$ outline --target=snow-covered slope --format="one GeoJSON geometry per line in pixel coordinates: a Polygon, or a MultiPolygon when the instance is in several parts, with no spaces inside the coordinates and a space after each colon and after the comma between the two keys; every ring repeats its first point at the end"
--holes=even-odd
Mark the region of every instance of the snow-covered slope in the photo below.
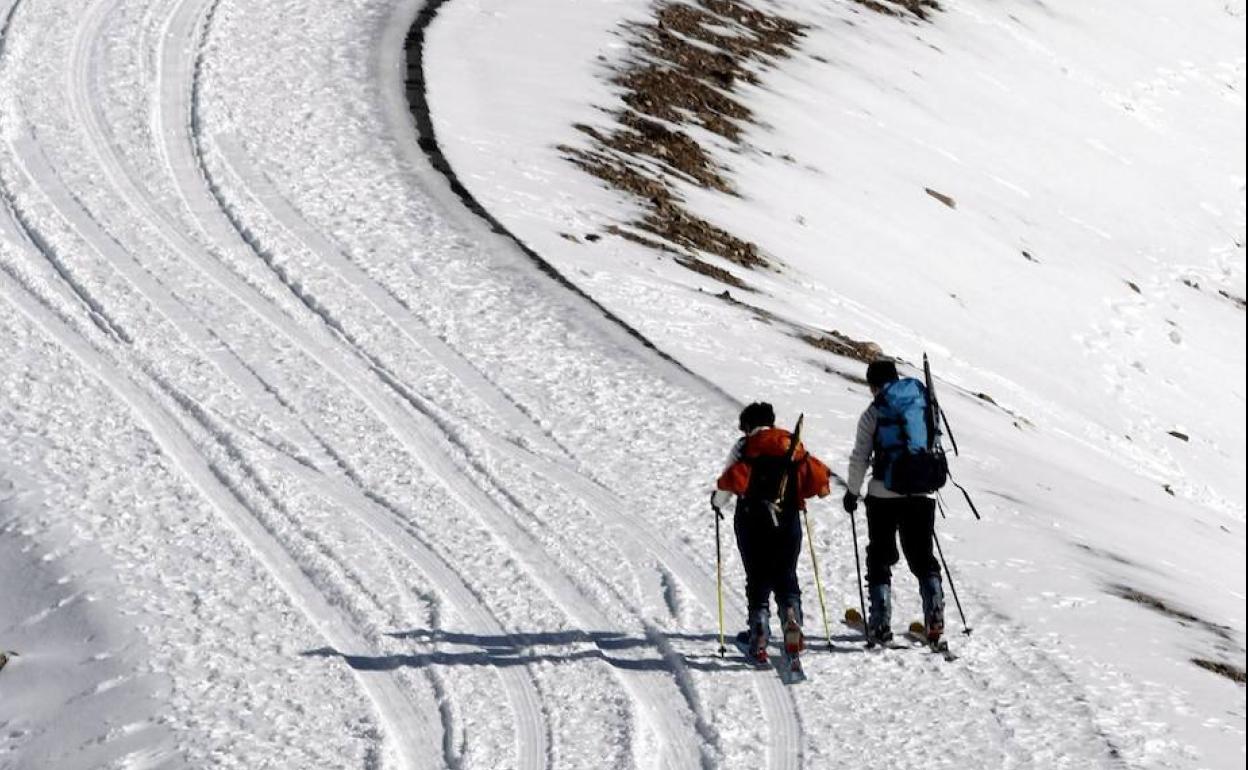
{"type": "MultiPolygon", "coordinates": [[[[639,0],[443,3],[426,39],[429,94],[442,147],[479,201],[568,278],[678,360],[659,357],[466,210],[422,155],[403,97],[403,41],[419,0],[0,0],[0,453],[0,648],[19,651],[0,672],[0,767],[1073,767],[1234,767],[1244,758],[1244,689],[1188,662],[1196,656],[1243,666],[1244,312],[1217,292],[1243,298],[1243,6],[1142,3],[1130,35],[1100,6],[1060,11],[1035,4],[957,3],[925,24],[801,0],[766,5],[810,24],[799,50],[742,93],[761,120],[740,148],[719,147],[742,198],[687,190],[690,207],[758,243],[779,271],[735,271],[758,291],[717,298],[724,287],[619,239],[571,242],[636,214],[637,204],[601,187],[553,148],[584,140],[571,123],[598,120],[617,94],[604,68],[628,53],[618,23],[650,16],[639,0]],[[732,436],[737,400],[770,397],[788,419],[806,410],[812,448],[839,466],[864,395],[851,378],[861,366],[800,342],[793,331],[835,328],[912,360],[930,350],[966,456],[957,467],[986,515],[975,525],[956,503],[942,538],[973,626],[955,665],[916,652],[865,656],[847,629],[831,628],[839,652],[813,651],[804,688],[717,657],[714,539],[705,493],[732,436]],[[925,186],[955,197],[952,211],[922,192],[925,186]],[[1120,597],[1164,600],[1169,616],[1120,597]]],[[[811,513],[833,618],[857,598],[847,523],[829,502],[811,513]]],[[[726,542],[727,621],[740,622],[740,567],[726,542]]]]}
{"type": "MultiPolygon", "coordinates": [[[[739,145],[684,125],[729,173],[739,197],[675,182],[694,213],[757,245],[777,269],[748,270],[704,252],[699,257],[745,281],[747,292],[687,270],[671,257],[607,232],[636,219],[644,203],[570,167],[568,147],[587,147],[583,122],[607,132],[624,93],[612,79],[635,55],[622,20],[646,19],[646,2],[519,4],[466,0],[442,9],[429,49],[430,93],[440,144],[471,192],[523,240],[654,341],[743,400],[764,397],[811,416],[812,443],[842,464],[865,393],[841,375],[861,375],[861,364],[819,351],[797,338],[833,329],[916,363],[926,350],[951,396],[946,404],[966,454],[956,469],[977,493],[986,521],[971,525],[957,499],[947,527],[973,615],[1012,619],[1077,651],[1064,670],[1081,681],[1136,681],[1156,723],[1178,727],[1179,744],[1215,767],[1239,763],[1243,752],[1243,690],[1190,664],[1209,655],[1242,668],[1244,657],[1244,28],[1242,3],[1133,3],[1127,20],[1117,4],[946,3],[926,21],[880,15],[856,4],[789,2],[759,6],[810,25],[798,51],[736,90],[759,118],[739,145]],[[1230,628],[1228,633],[1125,601],[1124,594],[1230,628]]],[[[840,521],[831,521],[829,559],[843,576],[849,552],[840,521]]],[[[1102,707],[1125,697],[1108,685],[1102,707]]]]}

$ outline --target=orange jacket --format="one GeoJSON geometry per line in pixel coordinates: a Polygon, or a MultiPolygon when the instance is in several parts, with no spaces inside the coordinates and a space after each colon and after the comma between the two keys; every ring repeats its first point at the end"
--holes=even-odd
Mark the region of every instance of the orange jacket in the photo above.
{"type": "MultiPolygon", "coordinates": [[[[736,445],[729,464],[717,481],[717,488],[742,496],[749,490],[752,459],[760,457],[784,457],[788,452],[791,439],[790,431],[772,427],[754,431],[736,445]]],[[[800,501],[816,496],[823,497],[830,493],[828,468],[822,461],[807,452],[803,444],[799,443],[793,457],[797,470],[797,496],[800,501]]]]}

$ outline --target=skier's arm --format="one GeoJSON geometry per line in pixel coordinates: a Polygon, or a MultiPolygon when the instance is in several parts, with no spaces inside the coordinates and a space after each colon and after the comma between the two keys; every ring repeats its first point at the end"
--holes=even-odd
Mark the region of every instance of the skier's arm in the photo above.
{"type": "Polygon", "coordinates": [[[847,478],[847,490],[855,496],[860,496],[874,446],[874,437],[877,421],[877,415],[874,407],[869,407],[863,413],[858,423],[855,444],[850,456],[847,478]]]}
{"type": "Polygon", "coordinates": [[[720,507],[725,507],[733,494],[742,495],[748,486],[749,478],[749,468],[742,460],[746,440],[742,438],[735,442],[722,472],[717,481],[714,504],[720,507]]]}

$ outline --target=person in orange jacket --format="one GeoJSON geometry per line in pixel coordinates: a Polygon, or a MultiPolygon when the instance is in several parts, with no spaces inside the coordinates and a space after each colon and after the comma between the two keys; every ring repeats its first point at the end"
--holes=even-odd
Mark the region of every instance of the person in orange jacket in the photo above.
{"type": "Polygon", "coordinates": [[[808,498],[830,494],[828,467],[798,443],[786,468],[793,434],[775,426],[774,408],[766,402],[750,403],[739,415],[739,428],[744,435],[734,445],[712,496],[712,505],[718,512],[737,496],[733,530],[746,573],[747,630],[737,636],[757,662],[766,662],[770,628],[769,600],[774,594],[785,637],[785,647],[793,656],[803,648],[801,594],[796,572],[802,544],[801,512],[808,498]],[[791,474],[785,486],[784,499],[779,500],[781,480],[786,472],[791,474]]]}

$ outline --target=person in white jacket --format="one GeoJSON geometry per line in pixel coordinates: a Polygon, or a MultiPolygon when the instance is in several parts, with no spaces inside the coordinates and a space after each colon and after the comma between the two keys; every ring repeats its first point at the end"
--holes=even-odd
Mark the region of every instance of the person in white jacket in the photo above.
{"type": "Polygon", "coordinates": [[[874,400],[859,418],[855,445],[850,457],[843,507],[851,516],[856,510],[868,468],[872,471],[865,498],[868,538],[866,550],[867,582],[870,600],[867,622],[867,636],[878,642],[891,641],[891,570],[899,560],[898,539],[910,570],[917,577],[923,603],[925,628],[929,641],[939,641],[944,625],[944,604],[940,565],[933,551],[933,529],[935,521],[935,499],[930,495],[903,495],[890,490],[885,483],[886,469],[893,458],[880,439],[880,410],[887,402],[889,389],[901,383],[894,361],[881,359],[869,364],[866,377],[874,400]]]}

